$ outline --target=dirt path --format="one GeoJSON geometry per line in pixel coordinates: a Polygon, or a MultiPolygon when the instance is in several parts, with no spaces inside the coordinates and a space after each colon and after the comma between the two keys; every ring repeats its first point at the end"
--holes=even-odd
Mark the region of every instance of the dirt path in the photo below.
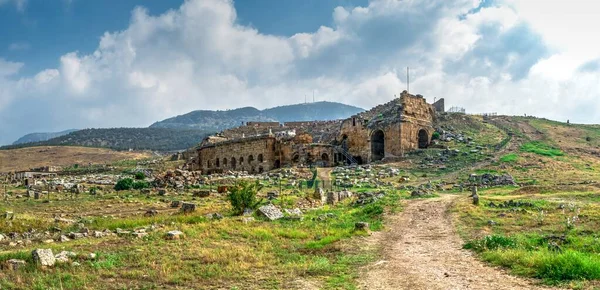
{"type": "Polygon", "coordinates": [[[390,231],[374,233],[369,242],[383,247],[383,260],[374,263],[366,267],[359,282],[360,289],[523,289],[547,289],[534,285],[533,281],[512,276],[500,269],[488,266],[475,258],[471,252],[462,249],[463,242],[455,232],[449,209],[455,200],[464,196],[446,195],[440,198],[420,200],[415,200],[408,203],[403,213],[397,216],[391,217],[387,224],[390,231]]]}

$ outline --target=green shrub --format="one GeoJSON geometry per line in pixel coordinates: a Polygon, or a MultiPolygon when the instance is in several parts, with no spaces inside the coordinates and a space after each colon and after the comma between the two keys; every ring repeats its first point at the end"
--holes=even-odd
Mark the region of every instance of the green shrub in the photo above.
{"type": "Polygon", "coordinates": [[[137,172],[136,174],[135,172],[135,176],[134,174],[136,180],[144,180],[146,176],[145,175],[143,172],[137,172]]]}
{"type": "Polygon", "coordinates": [[[383,214],[384,210],[382,206],[378,204],[369,204],[363,208],[363,214],[364,214],[370,218],[377,218],[381,216],[383,214]]]}
{"type": "Polygon", "coordinates": [[[129,190],[133,188],[134,183],[133,179],[129,178],[125,178],[120,180],[119,180],[114,187],[115,190],[120,191],[125,190],[129,190]]]}
{"type": "Polygon", "coordinates": [[[507,237],[500,235],[488,235],[482,239],[470,241],[463,246],[464,249],[469,249],[473,250],[477,252],[482,252],[488,250],[495,250],[501,248],[516,248],[516,242],[513,238],[507,237]]]}
{"type": "Polygon", "coordinates": [[[234,212],[234,214],[241,215],[246,208],[251,209],[255,209],[259,205],[261,201],[257,199],[256,194],[262,189],[262,185],[257,181],[253,183],[245,181],[243,181],[230,188],[230,192],[227,196],[227,198],[230,202],[234,212]]]}
{"type": "Polygon", "coordinates": [[[546,144],[539,141],[533,141],[523,144],[520,149],[523,152],[527,152],[534,153],[539,155],[552,157],[557,156],[562,156],[565,154],[559,149],[546,144]]]}
{"type": "Polygon", "coordinates": [[[438,140],[440,137],[440,133],[436,131],[436,133],[435,131],[432,135],[432,140],[438,140]]]}
{"type": "Polygon", "coordinates": [[[150,186],[150,184],[148,182],[144,181],[137,181],[132,184],[132,188],[135,189],[142,189],[149,188],[150,186]]]}

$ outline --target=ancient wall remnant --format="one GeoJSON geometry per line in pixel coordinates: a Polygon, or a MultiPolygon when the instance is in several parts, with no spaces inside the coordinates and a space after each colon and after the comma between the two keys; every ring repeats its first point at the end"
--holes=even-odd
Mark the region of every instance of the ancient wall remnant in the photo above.
{"type": "Polygon", "coordinates": [[[215,136],[207,137],[197,150],[198,156],[193,163],[206,173],[233,171],[243,171],[257,173],[287,166],[300,166],[304,165],[329,166],[353,162],[366,163],[383,160],[393,160],[408,151],[428,147],[434,130],[432,125],[436,111],[443,110],[444,104],[443,98],[431,105],[420,95],[411,95],[404,91],[400,97],[344,120],[304,122],[289,122],[282,124],[274,122],[249,122],[244,126],[224,131],[215,136]]]}

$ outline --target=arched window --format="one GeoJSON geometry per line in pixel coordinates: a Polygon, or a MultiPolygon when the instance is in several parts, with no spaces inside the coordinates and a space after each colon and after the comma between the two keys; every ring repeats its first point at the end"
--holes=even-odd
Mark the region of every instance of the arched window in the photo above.
{"type": "Polygon", "coordinates": [[[264,155],[260,154],[258,156],[258,162],[262,163],[264,160],[263,161],[263,156],[264,155]]]}
{"type": "Polygon", "coordinates": [[[243,165],[244,159],[245,158],[241,157],[239,159],[239,165],[243,165]]]}
{"type": "Polygon", "coordinates": [[[237,165],[236,159],[237,158],[233,157],[231,159],[231,167],[234,169],[236,169],[237,165]]]}
{"type": "Polygon", "coordinates": [[[227,158],[223,158],[223,166],[226,167],[228,166],[228,162],[227,158]]]}
{"type": "Polygon", "coordinates": [[[216,158],[216,167],[220,167],[220,163],[219,158],[216,158]]]}
{"type": "Polygon", "coordinates": [[[210,160],[208,160],[207,163],[207,168],[210,168],[212,165],[210,160]]]}
{"type": "Polygon", "coordinates": [[[253,155],[249,155],[248,158],[248,162],[249,164],[253,162],[254,160],[254,159],[253,155]]]}

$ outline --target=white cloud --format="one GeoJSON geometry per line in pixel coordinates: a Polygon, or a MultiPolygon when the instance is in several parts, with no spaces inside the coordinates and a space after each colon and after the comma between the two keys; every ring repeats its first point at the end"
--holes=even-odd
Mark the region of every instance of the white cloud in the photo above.
{"type": "Polygon", "coordinates": [[[480,0],[414,0],[408,1],[372,0],[367,7],[337,8],[332,11],[333,26],[320,26],[317,31],[297,33],[289,38],[264,34],[254,28],[241,25],[236,21],[236,12],[231,0],[188,0],[178,9],[154,17],[141,7],[134,10],[129,26],[118,32],[108,32],[103,35],[95,52],[88,55],[72,52],[60,57],[60,67],[43,71],[30,78],[16,78],[23,64],[0,60],[0,130],[5,133],[0,138],[0,143],[7,143],[30,131],[58,130],[75,127],[146,126],[158,120],[198,109],[222,109],[246,106],[266,107],[301,102],[314,91],[317,99],[343,102],[367,108],[388,101],[405,88],[405,67],[411,66],[411,92],[425,95],[429,99],[445,97],[448,105],[465,106],[469,112],[496,112],[510,114],[532,114],[564,120],[584,122],[600,122],[600,72],[596,64],[600,56],[587,49],[578,49],[590,40],[579,37],[563,36],[572,44],[566,45],[546,30],[548,24],[530,15],[528,4],[515,0],[477,9],[480,0]],[[28,115],[13,113],[28,110],[28,115]]]}

